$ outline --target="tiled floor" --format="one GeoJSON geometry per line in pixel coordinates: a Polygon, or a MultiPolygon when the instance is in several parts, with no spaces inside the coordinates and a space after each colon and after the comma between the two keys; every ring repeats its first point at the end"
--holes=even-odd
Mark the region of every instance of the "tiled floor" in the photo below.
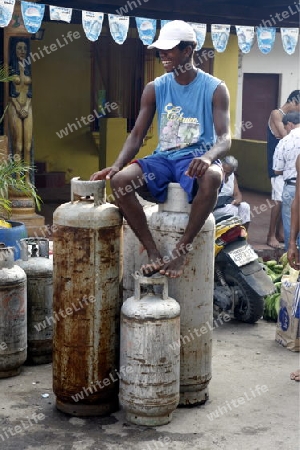
{"type": "MultiPolygon", "coordinates": [[[[250,244],[252,245],[259,255],[267,259],[277,259],[284,252],[281,250],[276,250],[270,247],[266,244],[267,232],[268,232],[270,216],[272,205],[269,194],[243,190],[243,200],[249,202],[251,209],[251,223],[248,232],[248,239],[250,244]]],[[[44,216],[46,225],[52,225],[54,210],[61,204],[70,201],[70,186],[67,186],[63,188],[40,189],[39,192],[44,202],[40,214],[44,216]]]]}

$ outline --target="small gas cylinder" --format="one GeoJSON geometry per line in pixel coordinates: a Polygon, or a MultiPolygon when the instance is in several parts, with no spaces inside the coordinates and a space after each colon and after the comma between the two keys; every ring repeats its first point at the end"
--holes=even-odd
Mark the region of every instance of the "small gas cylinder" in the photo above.
{"type": "Polygon", "coordinates": [[[52,363],[53,320],[53,261],[49,259],[49,240],[45,238],[39,238],[31,237],[20,240],[21,248],[21,259],[16,260],[16,264],[20,266],[25,272],[27,276],[27,338],[28,342],[27,359],[27,363],[40,364],[52,363]]]}
{"type": "Polygon", "coordinates": [[[129,298],[123,303],[121,311],[121,338],[120,361],[120,401],[126,412],[126,417],[128,421],[139,425],[154,426],[166,424],[171,421],[172,413],[177,407],[179,399],[180,357],[180,307],[177,301],[168,296],[167,278],[161,276],[149,278],[136,276],[135,285],[135,295],[129,298]],[[141,285],[163,285],[162,295],[157,295],[152,292],[141,295],[141,285]]]}
{"type": "Polygon", "coordinates": [[[53,338],[53,389],[56,396],[56,407],[63,412],[78,416],[105,415],[118,410],[118,378],[116,374],[119,364],[119,325],[121,302],[121,252],[122,218],[118,208],[114,205],[106,202],[105,181],[84,181],[74,177],[71,181],[71,202],[63,204],[56,209],[53,216],[53,247],[54,257],[53,276],[54,298],[53,307],[55,320],[53,338]]]}
{"type": "Polygon", "coordinates": [[[26,360],[27,354],[27,329],[26,294],[26,274],[23,269],[14,264],[14,248],[5,246],[4,244],[0,244],[0,378],[10,377],[20,374],[21,366],[26,360]]]}

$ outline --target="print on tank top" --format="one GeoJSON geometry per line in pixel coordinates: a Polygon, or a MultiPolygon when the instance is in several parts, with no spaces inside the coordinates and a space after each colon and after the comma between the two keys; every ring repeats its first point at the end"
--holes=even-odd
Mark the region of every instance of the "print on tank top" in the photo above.
{"type": "Polygon", "coordinates": [[[197,118],[188,117],[184,117],[181,106],[175,106],[171,103],[168,103],[163,110],[165,111],[161,116],[160,143],[160,149],[163,151],[173,149],[181,149],[197,143],[200,137],[200,124],[197,118]]]}

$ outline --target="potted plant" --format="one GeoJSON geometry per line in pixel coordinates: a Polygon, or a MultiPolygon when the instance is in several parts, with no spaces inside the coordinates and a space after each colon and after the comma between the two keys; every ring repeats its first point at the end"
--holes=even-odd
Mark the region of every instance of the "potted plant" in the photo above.
{"type": "Polygon", "coordinates": [[[29,166],[16,155],[13,157],[6,158],[0,154],[0,218],[4,219],[9,218],[11,211],[11,203],[9,199],[9,192],[13,191],[19,194],[24,195],[33,199],[39,210],[41,199],[38,195],[35,186],[28,181],[28,174],[32,171],[32,167],[29,166]]]}

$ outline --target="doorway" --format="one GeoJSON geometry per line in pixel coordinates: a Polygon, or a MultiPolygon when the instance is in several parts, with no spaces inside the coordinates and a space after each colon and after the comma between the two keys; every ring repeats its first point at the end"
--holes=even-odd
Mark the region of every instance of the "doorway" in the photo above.
{"type": "Polygon", "coordinates": [[[268,74],[246,73],[243,78],[242,115],[241,134],[241,138],[244,139],[261,140],[266,141],[267,125],[270,113],[274,109],[278,108],[279,88],[279,74],[268,74]],[[248,122],[250,122],[252,126],[242,126],[248,122]]]}

